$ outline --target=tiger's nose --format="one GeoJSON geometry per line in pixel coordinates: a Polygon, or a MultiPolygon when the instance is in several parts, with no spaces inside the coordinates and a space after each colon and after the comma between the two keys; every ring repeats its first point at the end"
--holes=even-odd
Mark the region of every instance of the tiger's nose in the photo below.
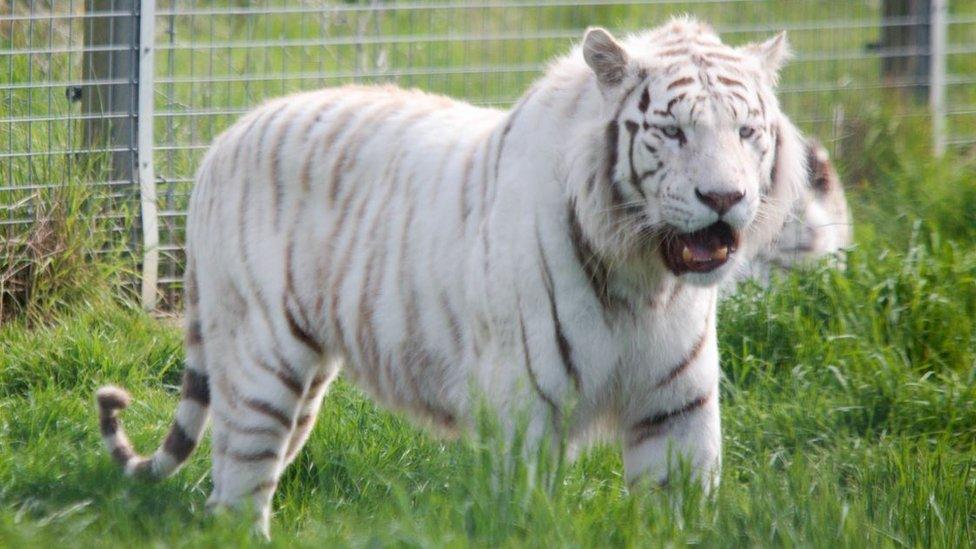
{"type": "Polygon", "coordinates": [[[709,192],[703,193],[696,188],[695,192],[696,196],[701,202],[720,215],[724,214],[736,204],[744,198],[744,192],[738,191],[725,193],[713,192],[709,192]]]}

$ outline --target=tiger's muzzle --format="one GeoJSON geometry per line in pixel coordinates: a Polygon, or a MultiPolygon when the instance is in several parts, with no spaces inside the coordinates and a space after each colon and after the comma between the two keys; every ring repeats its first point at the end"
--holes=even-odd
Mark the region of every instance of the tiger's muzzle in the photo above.
{"type": "Polygon", "coordinates": [[[737,250],[739,243],[739,232],[723,221],[719,221],[693,232],[680,232],[672,227],[664,231],[660,248],[665,265],[676,277],[685,273],[706,273],[711,272],[724,265],[737,250]]]}

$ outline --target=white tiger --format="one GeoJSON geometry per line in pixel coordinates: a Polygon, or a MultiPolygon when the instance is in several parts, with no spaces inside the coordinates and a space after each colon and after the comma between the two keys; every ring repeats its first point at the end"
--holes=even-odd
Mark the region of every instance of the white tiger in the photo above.
{"type": "Polygon", "coordinates": [[[528,411],[530,445],[554,430],[571,442],[585,440],[597,424],[610,425],[621,443],[627,479],[667,483],[670,462],[687,461],[706,488],[716,483],[721,449],[715,312],[717,283],[770,240],[781,226],[805,174],[801,137],[779,108],[773,89],[788,49],[784,35],[738,49],[724,45],[707,26],[688,18],[617,42],[605,29],[588,29],[582,45],[554,63],[509,112],[480,108],[442,97],[388,87],[346,87],[286,97],[251,112],[215,141],[199,171],[187,221],[186,368],[181,399],[168,438],[151,458],[136,456],[116,417],[130,400],[122,389],[107,386],[97,391],[103,439],[126,473],[158,479],[174,472],[196,447],[209,413],[213,416],[213,492],[208,503],[220,507],[251,503],[259,512],[259,525],[267,534],[271,498],[279,476],[303,445],[325,392],[342,365],[355,382],[381,402],[452,431],[470,430],[477,402],[489,402],[510,430],[517,411],[528,411]]]}
{"type": "Polygon", "coordinates": [[[765,285],[775,272],[782,272],[807,265],[828,256],[836,266],[843,267],[843,251],[852,245],[852,224],[843,184],[824,146],[817,139],[808,138],[805,144],[807,171],[807,177],[793,206],[786,224],[769,246],[758,253],[737,276],[729,278],[722,286],[722,295],[733,294],[738,281],[749,278],[765,285]]]}

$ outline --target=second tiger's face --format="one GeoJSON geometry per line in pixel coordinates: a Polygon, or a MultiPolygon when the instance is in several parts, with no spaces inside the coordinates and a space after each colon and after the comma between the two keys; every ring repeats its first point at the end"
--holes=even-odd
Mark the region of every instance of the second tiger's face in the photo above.
{"type": "Polygon", "coordinates": [[[830,159],[827,151],[818,141],[810,140],[806,150],[808,170],[806,184],[802,189],[787,222],[766,255],[771,263],[787,269],[799,264],[808,263],[836,253],[851,245],[851,220],[842,182],[830,159]]]}

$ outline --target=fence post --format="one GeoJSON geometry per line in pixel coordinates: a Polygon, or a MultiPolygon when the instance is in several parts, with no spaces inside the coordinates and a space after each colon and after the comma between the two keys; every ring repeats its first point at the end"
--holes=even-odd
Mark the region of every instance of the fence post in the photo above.
{"type": "Polygon", "coordinates": [[[143,257],[141,283],[141,299],[143,307],[147,310],[153,310],[156,306],[158,292],[159,236],[157,198],[153,158],[154,134],[154,74],[155,0],[141,0],[139,19],[140,36],[139,45],[138,108],[138,137],[137,150],[141,219],[143,242],[143,257]]]}
{"type": "Polygon", "coordinates": [[[87,86],[82,89],[83,110],[85,115],[84,149],[96,151],[104,150],[108,159],[111,181],[134,181],[135,125],[136,110],[135,88],[138,66],[137,49],[138,45],[137,9],[139,0],[86,0],[86,12],[90,14],[98,13],[106,15],[86,19],[84,33],[83,78],[87,86]]]}
{"type": "Polygon", "coordinates": [[[884,55],[881,60],[883,78],[887,82],[912,91],[917,100],[922,101],[926,97],[930,70],[929,63],[930,57],[924,53],[931,43],[930,14],[934,0],[882,0],[882,11],[881,46],[884,55]]]}
{"type": "Polygon", "coordinates": [[[930,15],[931,30],[930,35],[930,72],[929,103],[931,111],[933,140],[933,151],[936,156],[942,156],[946,150],[947,136],[945,100],[946,52],[946,27],[948,7],[948,0],[931,0],[930,15]]]}

